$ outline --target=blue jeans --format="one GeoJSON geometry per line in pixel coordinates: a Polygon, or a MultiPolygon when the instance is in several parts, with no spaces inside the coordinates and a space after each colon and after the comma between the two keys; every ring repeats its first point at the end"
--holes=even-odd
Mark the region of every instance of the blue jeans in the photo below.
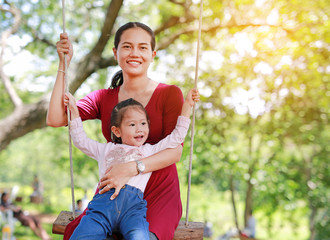
{"type": "Polygon", "coordinates": [[[147,204],[143,197],[143,193],[138,189],[129,185],[125,185],[121,190],[119,195],[114,200],[110,200],[111,195],[115,192],[115,188],[103,194],[96,194],[93,199],[89,204],[85,216],[83,216],[79,224],[71,236],[70,240],[104,240],[115,231],[119,231],[123,236],[125,240],[138,240],[145,239],[149,240],[149,225],[146,219],[146,209],[147,204]]]}

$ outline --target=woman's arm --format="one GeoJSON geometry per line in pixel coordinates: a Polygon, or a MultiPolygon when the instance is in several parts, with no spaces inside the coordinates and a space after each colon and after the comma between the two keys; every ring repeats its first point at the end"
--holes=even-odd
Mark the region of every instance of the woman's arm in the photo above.
{"type": "MultiPolygon", "coordinates": [[[[114,188],[116,189],[114,193],[111,198],[112,200],[117,197],[121,189],[128,181],[132,177],[138,175],[137,167],[135,161],[122,164],[118,164],[110,167],[107,171],[104,177],[100,180],[99,184],[100,194],[107,192],[109,189],[114,188]],[[104,187],[108,185],[110,187],[104,187]]],[[[141,161],[146,165],[145,173],[156,171],[162,169],[171,165],[179,161],[181,157],[182,151],[182,147],[180,144],[177,148],[171,149],[166,149],[162,151],[148,157],[144,158],[141,161]]]]}
{"type": "Polygon", "coordinates": [[[64,77],[65,63],[64,54],[68,55],[67,56],[67,66],[69,66],[73,53],[72,45],[66,33],[62,33],[60,36],[60,40],[56,44],[57,50],[59,57],[59,65],[56,79],[51,96],[46,120],[48,126],[57,127],[63,126],[67,125],[67,118],[66,109],[64,105],[64,100],[65,86],[64,77]]]}

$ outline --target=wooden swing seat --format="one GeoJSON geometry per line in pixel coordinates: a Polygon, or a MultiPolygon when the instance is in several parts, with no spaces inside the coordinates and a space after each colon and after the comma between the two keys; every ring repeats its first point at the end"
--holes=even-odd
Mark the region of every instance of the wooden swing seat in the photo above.
{"type": "MultiPolygon", "coordinates": [[[[185,226],[185,222],[181,221],[180,221],[179,225],[176,230],[175,233],[173,240],[182,240],[184,239],[199,240],[203,239],[204,228],[204,224],[200,222],[189,222],[188,226],[185,226]]],[[[52,233],[57,234],[63,235],[66,227],[69,223],[73,220],[71,211],[62,211],[56,219],[54,223],[53,224],[52,233]]]]}

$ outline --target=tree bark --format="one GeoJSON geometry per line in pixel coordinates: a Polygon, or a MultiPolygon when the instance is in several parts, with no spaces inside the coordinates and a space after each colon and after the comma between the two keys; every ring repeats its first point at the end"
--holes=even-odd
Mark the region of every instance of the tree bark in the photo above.
{"type": "Polygon", "coordinates": [[[313,240],[315,240],[316,235],[315,226],[315,218],[317,214],[317,210],[318,210],[316,207],[310,206],[311,213],[309,217],[309,222],[310,238],[308,239],[313,240]]]}
{"type": "Polygon", "coordinates": [[[23,104],[15,108],[11,114],[5,118],[0,120],[0,151],[6,148],[12,140],[16,139],[28,133],[46,126],[46,114],[48,106],[48,100],[45,98],[36,103],[32,104],[23,104]]]}
{"type": "Polygon", "coordinates": [[[234,214],[235,225],[239,232],[240,232],[240,230],[238,221],[236,205],[235,198],[235,193],[234,182],[233,175],[231,172],[230,176],[229,181],[231,193],[231,198],[234,214]]]}

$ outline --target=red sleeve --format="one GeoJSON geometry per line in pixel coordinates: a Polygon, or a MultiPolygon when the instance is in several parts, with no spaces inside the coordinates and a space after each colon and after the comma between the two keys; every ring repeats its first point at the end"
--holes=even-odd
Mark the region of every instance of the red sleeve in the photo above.
{"type": "Polygon", "coordinates": [[[80,115],[82,119],[83,120],[96,119],[100,119],[100,106],[99,108],[100,99],[101,99],[104,92],[104,89],[100,89],[102,90],[97,90],[92,92],[78,101],[77,102],[77,106],[79,110],[80,115]]]}
{"type": "Polygon", "coordinates": [[[167,136],[168,135],[172,132],[175,127],[178,117],[181,113],[183,102],[184,101],[183,96],[181,89],[174,85],[172,85],[167,92],[164,99],[163,98],[164,103],[163,120],[163,137],[167,136]]]}

